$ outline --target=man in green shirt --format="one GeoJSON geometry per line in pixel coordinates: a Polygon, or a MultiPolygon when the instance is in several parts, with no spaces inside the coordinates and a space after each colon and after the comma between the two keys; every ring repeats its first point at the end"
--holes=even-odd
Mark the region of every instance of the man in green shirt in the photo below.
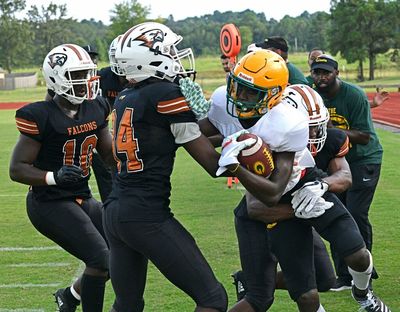
{"type": "Polygon", "coordinates": [[[287,42],[283,37],[273,36],[268,38],[263,42],[254,44],[256,45],[254,46],[273,51],[281,56],[286,62],[287,67],[289,72],[289,84],[293,85],[294,84],[308,84],[308,83],[304,75],[299,68],[298,68],[293,64],[288,61],[288,52],[289,48],[287,42]]]}
{"type": "MultiPolygon", "coordinates": [[[[372,251],[372,227],[368,218],[368,213],[378,182],[380,174],[383,150],[373,126],[368,98],[363,90],[357,86],[338,79],[339,72],[337,61],[328,55],[322,54],[315,59],[311,66],[311,73],[316,89],[322,96],[325,104],[329,111],[332,125],[345,131],[350,141],[350,150],[346,157],[352,173],[352,187],[341,195],[341,199],[357,223],[368,249],[372,251]]],[[[336,251],[332,250],[333,257],[338,277],[336,285],[331,289],[337,291],[351,288],[351,277],[343,260],[334,256],[336,251]]],[[[378,278],[375,270],[371,278],[378,278]]]]}

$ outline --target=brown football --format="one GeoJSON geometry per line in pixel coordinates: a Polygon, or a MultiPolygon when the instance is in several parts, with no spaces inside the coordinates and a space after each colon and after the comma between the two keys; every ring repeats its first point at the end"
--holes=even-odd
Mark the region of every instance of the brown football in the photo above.
{"type": "Polygon", "coordinates": [[[241,165],[248,169],[250,171],[254,173],[268,178],[274,169],[274,163],[272,155],[272,152],[267,144],[258,136],[254,134],[247,133],[240,135],[237,139],[237,141],[242,141],[249,138],[253,138],[256,139],[256,143],[252,146],[246,148],[241,151],[238,156],[238,159],[241,165]]]}

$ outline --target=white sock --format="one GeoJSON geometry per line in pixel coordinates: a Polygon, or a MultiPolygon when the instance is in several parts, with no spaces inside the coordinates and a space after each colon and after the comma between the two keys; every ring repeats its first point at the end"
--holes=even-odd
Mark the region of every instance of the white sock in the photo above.
{"type": "Polygon", "coordinates": [[[71,293],[74,297],[75,298],[80,301],[81,301],[81,297],[75,290],[73,286],[73,284],[70,288],[71,293]]]}
{"type": "Polygon", "coordinates": [[[370,262],[369,266],[366,271],[362,272],[359,272],[355,271],[349,267],[348,268],[349,272],[353,278],[353,282],[356,288],[360,290],[366,290],[368,287],[370,279],[372,274],[373,266],[373,261],[372,256],[368,250],[367,249],[368,255],[369,253],[370,262]]]}
{"type": "Polygon", "coordinates": [[[322,305],[321,303],[317,311],[315,312],[326,312],[322,305]]]}

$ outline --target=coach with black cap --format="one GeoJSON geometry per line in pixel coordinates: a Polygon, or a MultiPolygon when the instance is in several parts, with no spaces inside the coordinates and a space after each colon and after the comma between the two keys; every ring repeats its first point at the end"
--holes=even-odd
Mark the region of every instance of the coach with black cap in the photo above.
{"type": "Polygon", "coordinates": [[[255,43],[255,47],[256,47],[273,51],[281,56],[286,62],[287,67],[289,72],[289,84],[308,84],[308,83],[303,73],[294,65],[288,61],[288,52],[289,48],[286,40],[283,37],[273,36],[268,38],[263,42],[255,43]]]}
{"type": "MultiPolygon", "coordinates": [[[[338,62],[330,55],[322,54],[315,59],[311,66],[311,75],[317,90],[321,95],[330,114],[332,125],[345,131],[349,139],[351,146],[346,158],[350,166],[352,177],[352,187],[344,193],[338,195],[354,218],[364,239],[367,249],[372,251],[372,227],[368,218],[369,209],[376,189],[380,174],[383,150],[375,131],[371,117],[369,101],[364,91],[358,86],[339,79],[338,62]]],[[[338,291],[351,288],[351,276],[343,260],[338,258],[336,252],[332,249],[333,258],[335,263],[337,278],[336,284],[331,290],[338,291]]],[[[378,278],[375,269],[372,274],[372,278],[378,278]]]]}
{"type": "Polygon", "coordinates": [[[93,63],[97,65],[98,60],[98,56],[99,54],[94,47],[95,46],[88,45],[84,45],[86,46],[82,46],[83,49],[87,51],[93,62],[93,63]]]}

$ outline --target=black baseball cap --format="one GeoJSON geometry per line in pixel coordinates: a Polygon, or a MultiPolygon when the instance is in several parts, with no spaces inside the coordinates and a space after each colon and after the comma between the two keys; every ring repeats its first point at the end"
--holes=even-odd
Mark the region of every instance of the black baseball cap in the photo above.
{"type": "Polygon", "coordinates": [[[83,48],[83,49],[87,51],[89,55],[92,55],[97,56],[98,54],[98,53],[94,47],[90,45],[86,45],[81,47],[83,48]]]}
{"type": "Polygon", "coordinates": [[[324,54],[321,54],[314,60],[311,66],[311,70],[318,69],[322,69],[332,72],[336,70],[338,70],[338,63],[332,56],[324,54]]]}
{"type": "Polygon", "coordinates": [[[288,52],[289,48],[287,42],[284,38],[276,36],[275,36],[264,39],[264,42],[256,43],[256,47],[261,47],[259,48],[266,49],[273,48],[282,50],[284,52],[288,52]]]}

